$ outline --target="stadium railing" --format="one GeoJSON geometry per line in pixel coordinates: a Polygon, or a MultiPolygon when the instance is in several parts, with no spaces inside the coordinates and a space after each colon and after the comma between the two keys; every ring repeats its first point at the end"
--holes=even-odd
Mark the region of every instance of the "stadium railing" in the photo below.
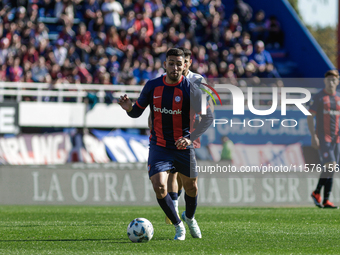
{"type": "MultiPolygon", "coordinates": [[[[36,83],[14,82],[0,82],[0,103],[3,102],[9,98],[18,102],[22,101],[24,96],[31,97],[35,97],[37,102],[47,101],[44,97],[55,98],[57,102],[65,102],[65,98],[71,99],[73,98],[76,103],[81,103],[87,97],[88,93],[93,93],[97,96],[100,103],[104,103],[106,94],[110,93],[114,99],[118,99],[123,94],[127,94],[132,99],[137,99],[143,87],[139,85],[109,85],[87,84],[57,84],[53,85],[46,83],[36,83]]],[[[256,87],[253,91],[253,103],[254,107],[267,105],[271,102],[273,89],[272,87],[256,87]]],[[[232,95],[225,89],[223,89],[223,85],[216,85],[215,88],[221,99],[224,105],[232,103],[232,95]]],[[[301,94],[290,93],[288,98],[301,98],[301,94]]],[[[243,92],[245,96],[245,103],[247,100],[247,87],[240,88],[243,92]]],[[[306,88],[313,94],[315,93],[320,89],[314,88],[306,88]]],[[[278,102],[280,102],[280,89],[278,89],[278,102]]]]}

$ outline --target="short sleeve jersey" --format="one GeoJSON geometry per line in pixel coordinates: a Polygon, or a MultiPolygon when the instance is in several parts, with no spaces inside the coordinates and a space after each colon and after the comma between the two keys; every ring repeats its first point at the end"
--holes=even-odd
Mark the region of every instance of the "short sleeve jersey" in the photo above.
{"type": "Polygon", "coordinates": [[[340,93],[336,91],[333,95],[329,94],[324,90],[323,90],[318,93],[314,95],[313,99],[311,100],[310,105],[309,111],[316,114],[316,133],[320,141],[329,142],[333,142],[340,143],[339,130],[340,103],[340,93]]]}
{"type": "Polygon", "coordinates": [[[166,82],[166,75],[150,80],[146,84],[143,89],[140,96],[136,102],[136,104],[139,108],[144,109],[150,104],[150,111],[152,124],[150,140],[150,144],[177,150],[175,143],[180,137],[190,137],[190,108],[198,114],[201,110],[201,91],[184,76],[175,84],[170,84],[166,82]]]}

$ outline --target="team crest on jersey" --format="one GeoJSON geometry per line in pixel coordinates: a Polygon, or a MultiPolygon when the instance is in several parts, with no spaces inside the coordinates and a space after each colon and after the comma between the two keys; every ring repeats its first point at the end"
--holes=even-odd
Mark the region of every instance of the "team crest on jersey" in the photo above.
{"type": "Polygon", "coordinates": [[[175,102],[178,103],[181,101],[181,97],[180,96],[176,96],[175,98],[175,102]]]}

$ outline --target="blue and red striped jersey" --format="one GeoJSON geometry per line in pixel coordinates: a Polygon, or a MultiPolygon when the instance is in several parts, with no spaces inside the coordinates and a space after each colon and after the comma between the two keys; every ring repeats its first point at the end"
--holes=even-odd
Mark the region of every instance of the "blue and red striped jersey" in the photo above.
{"type": "Polygon", "coordinates": [[[333,142],[340,143],[339,130],[340,103],[340,93],[336,91],[333,95],[329,94],[324,90],[322,90],[314,96],[310,103],[309,111],[316,114],[316,133],[319,139],[321,139],[326,142],[333,142]]]}
{"type": "Polygon", "coordinates": [[[180,137],[186,137],[190,138],[190,114],[190,109],[197,113],[201,113],[201,92],[196,85],[190,83],[188,79],[183,76],[177,84],[169,84],[165,82],[166,75],[148,81],[144,87],[136,103],[139,108],[144,109],[149,105],[150,109],[152,124],[150,139],[150,144],[177,150],[175,143],[180,137]]]}

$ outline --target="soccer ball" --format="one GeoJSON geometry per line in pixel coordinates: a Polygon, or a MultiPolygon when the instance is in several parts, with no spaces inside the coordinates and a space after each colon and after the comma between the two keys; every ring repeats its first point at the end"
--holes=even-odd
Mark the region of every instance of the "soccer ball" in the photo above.
{"type": "Polygon", "coordinates": [[[127,228],[127,234],[129,238],[132,242],[147,242],[151,240],[153,236],[154,233],[153,226],[150,221],[144,218],[136,218],[130,222],[127,228]]]}

